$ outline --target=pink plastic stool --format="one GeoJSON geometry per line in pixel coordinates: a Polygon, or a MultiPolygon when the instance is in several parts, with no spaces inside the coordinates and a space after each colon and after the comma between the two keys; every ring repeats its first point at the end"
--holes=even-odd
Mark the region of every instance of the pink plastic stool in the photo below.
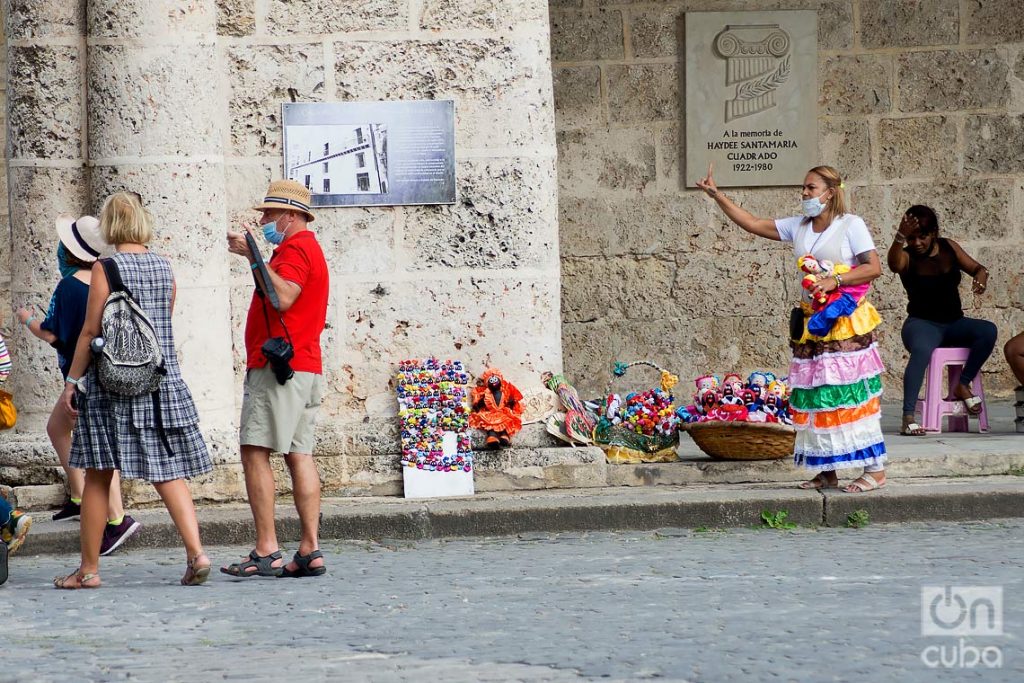
{"type": "MultiPolygon", "coordinates": [[[[968,359],[969,348],[936,348],[932,354],[927,372],[925,398],[917,401],[916,408],[921,416],[923,429],[927,432],[936,433],[942,431],[942,418],[949,415],[949,431],[969,432],[969,419],[964,402],[953,398],[953,389],[959,381],[962,368],[968,359]],[[948,366],[948,385],[945,385],[943,374],[948,366]]],[[[988,432],[987,410],[980,372],[971,383],[973,394],[982,400],[982,408],[978,416],[980,432],[988,432]]]]}

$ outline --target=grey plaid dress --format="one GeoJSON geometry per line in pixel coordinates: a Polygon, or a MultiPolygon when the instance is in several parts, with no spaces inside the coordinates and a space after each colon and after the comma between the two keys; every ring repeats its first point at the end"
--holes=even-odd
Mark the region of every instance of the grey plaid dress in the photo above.
{"type": "Polygon", "coordinates": [[[118,253],[113,257],[119,269],[123,283],[153,322],[168,371],[159,388],[162,424],[171,452],[167,452],[160,437],[151,395],[126,397],[106,392],[96,379],[95,369],[91,366],[85,377],[86,393],[80,400],[80,412],[74,433],[69,465],[73,468],[119,469],[122,477],[157,482],[196,477],[213,469],[206,445],[198,427],[199,420],[192,396],[181,375],[175,352],[170,307],[173,285],[173,276],[168,260],[149,252],[140,254],[118,253]]]}

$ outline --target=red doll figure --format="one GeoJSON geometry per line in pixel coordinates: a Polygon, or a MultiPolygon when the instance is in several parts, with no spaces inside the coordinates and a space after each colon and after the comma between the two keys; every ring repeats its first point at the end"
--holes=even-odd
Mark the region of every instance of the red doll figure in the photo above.
{"type": "Polygon", "coordinates": [[[521,404],[522,396],[517,388],[505,380],[499,370],[489,367],[478,380],[471,394],[471,405],[473,412],[470,417],[470,426],[484,433],[486,437],[486,447],[493,448],[511,445],[511,439],[522,427],[521,415],[524,409],[521,404]]]}

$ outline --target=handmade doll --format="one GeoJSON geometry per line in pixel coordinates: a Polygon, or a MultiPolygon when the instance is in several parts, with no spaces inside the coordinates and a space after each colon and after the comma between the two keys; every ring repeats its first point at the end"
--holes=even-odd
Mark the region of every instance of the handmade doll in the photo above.
{"type": "MultiPolygon", "coordinates": [[[[831,261],[825,260],[819,260],[810,254],[806,254],[798,259],[798,268],[805,274],[801,282],[802,288],[810,293],[818,279],[834,275],[835,267],[831,261]]],[[[811,296],[813,309],[817,311],[828,302],[828,296],[834,293],[837,298],[838,293],[834,291],[828,295],[822,294],[817,297],[811,296]]],[[[846,266],[847,273],[850,267],[846,266]]]]}
{"type": "Polygon", "coordinates": [[[771,383],[767,388],[764,409],[772,422],[781,422],[788,416],[787,395],[787,388],[785,384],[777,380],[771,383]]]}
{"type": "Polygon", "coordinates": [[[765,422],[767,418],[766,414],[763,410],[763,403],[750,388],[745,388],[740,393],[744,406],[747,411],[747,421],[752,422],[765,422]]]}
{"type": "Polygon", "coordinates": [[[767,387],[770,383],[776,379],[775,375],[770,372],[765,372],[757,371],[750,374],[747,381],[747,388],[751,390],[754,394],[755,400],[758,404],[763,404],[767,387]]]}
{"type": "Polygon", "coordinates": [[[704,375],[695,380],[697,391],[694,396],[694,404],[699,414],[705,415],[719,405],[720,401],[720,383],[716,375],[704,375]]]}
{"type": "Polygon", "coordinates": [[[500,371],[489,367],[477,381],[477,385],[471,392],[471,406],[474,411],[470,417],[470,426],[483,432],[486,437],[485,445],[489,448],[511,445],[511,439],[522,427],[521,416],[523,408],[520,402],[523,396],[516,387],[504,379],[500,371]]]}
{"type": "Polygon", "coordinates": [[[722,385],[722,395],[721,402],[726,405],[743,405],[742,399],[739,395],[743,388],[743,383],[741,377],[735,373],[729,373],[724,378],[722,385]]]}
{"type": "Polygon", "coordinates": [[[606,407],[605,418],[615,425],[622,423],[622,418],[619,413],[622,403],[622,399],[620,395],[616,394],[610,394],[606,401],[607,409],[606,407]]]}
{"type": "Polygon", "coordinates": [[[818,280],[829,277],[836,278],[837,288],[812,299],[811,305],[813,312],[807,322],[807,331],[817,336],[826,336],[838,318],[851,315],[870,287],[869,283],[854,285],[842,285],[842,276],[852,270],[847,264],[835,264],[827,260],[819,260],[808,254],[798,259],[798,266],[802,272],[806,273],[802,280],[801,284],[804,289],[810,291],[818,280]]]}

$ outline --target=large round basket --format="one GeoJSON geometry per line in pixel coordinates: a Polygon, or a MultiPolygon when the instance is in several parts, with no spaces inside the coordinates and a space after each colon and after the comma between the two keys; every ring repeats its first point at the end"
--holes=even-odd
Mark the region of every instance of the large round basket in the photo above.
{"type": "Polygon", "coordinates": [[[742,422],[711,421],[684,425],[680,428],[688,433],[701,450],[711,457],[726,460],[768,460],[784,458],[793,454],[796,433],[794,428],[783,424],[742,422]]]}

